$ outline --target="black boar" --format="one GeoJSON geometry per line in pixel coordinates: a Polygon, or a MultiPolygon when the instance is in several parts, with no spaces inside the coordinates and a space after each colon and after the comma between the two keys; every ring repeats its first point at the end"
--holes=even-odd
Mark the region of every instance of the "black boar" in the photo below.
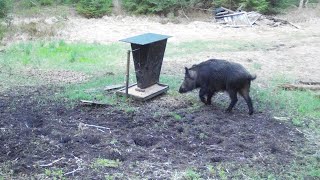
{"type": "Polygon", "coordinates": [[[185,93],[197,88],[200,88],[199,95],[201,101],[207,105],[211,105],[211,99],[214,94],[219,91],[225,91],[229,94],[231,101],[226,111],[230,112],[238,100],[237,97],[238,92],[245,100],[248,106],[249,110],[249,114],[252,115],[253,111],[252,101],[249,95],[251,81],[257,77],[252,75],[240,64],[226,61],[226,60],[211,59],[196,65],[194,65],[190,68],[185,68],[185,77],[183,82],[179,90],[179,93],[185,93]],[[204,97],[207,96],[207,99],[204,97]]]}

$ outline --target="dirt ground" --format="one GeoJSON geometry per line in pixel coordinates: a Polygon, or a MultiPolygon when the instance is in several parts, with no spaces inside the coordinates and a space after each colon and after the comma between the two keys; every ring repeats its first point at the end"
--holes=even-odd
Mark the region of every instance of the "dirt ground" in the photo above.
{"type": "MultiPolygon", "coordinates": [[[[246,174],[234,174],[241,168],[257,168],[266,169],[275,174],[283,174],[289,164],[299,158],[295,153],[302,149],[306,140],[301,132],[291,125],[274,119],[270,111],[258,112],[251,116],[247,115],[247,108],[242,100],[232,114],[225,113],[223,108],[215,105],[192,108],[195,104],[179,99],[163,96],[146,103],[135,103],[136,110],[132,111],[121,110],[112,106],[101,107],[81,106],[69,107],[67,102],[56,101],[49,98],[63,89],[55,87],[22,87],[0,93],[0,162],[3,171],[10,177],[25,179],[32,176],[38,179],[48,178],[44,173],[46,169],[62,169],[65,177],[72,179],[104,179],[108,175],[113,175],[119,179],[179,179],[187,168],[194,168],[206,179],[217,178],[217,175],[212,175],[207,169],[208,164],[216,166],[222,163],[233,163],[232,168],[225,170],[230,179],[235,178],[246,179],[246,174]],[[93,165],[97,158],[119,160],[119,167],[97,167],[93,165]]],[[[265,50],[239,51],[231,53],[225,52],[209,52],[171,61],[164,61],[163,71],[171,73],[170,66],[182,68],[211,57],[222,58],[241,63],[251,69],[255,63],[260,66],[255,71],[263,81],[279,73],[287,75],[297,80],[305,80],[320,81],[320,49],[320,19],[314,19],[305,22],[295,23],[302,28],[298,29],[288,26],[273,27],[265,26],[258,26],[250,28],[226,28],[211,22],[195,22],[176,24],[169,23],[163,24],[157,20],[139,17],[127,17],[117,16],[90,20],[77,17],[67,20],[65,28],[56,36],[67,41],[79,41],[105,43],[116,42],[120,39],[147,32],[159,33],[174,36],[168,41],[176,43],[198,40],[241,40],[266,42],[265,50]]]]}
{"type": "MultiPolygon", "coordinates": [[[[0,128],[1,132],[0,161],[3,167],[8,166],[13,176],[22,179],[32,176],[39,178],[44,178],[44,169],[55,168],[62,169],[64,173],[76,171],[65,176],[72,179],[103,179],[105,175],[112,174],[119,178],[168,179],[178,179],[180,173],[191,167],[196,169],[204,178],[209,177],[213,178],[206,168],[208,164],[215,165],[229,162],[236,165],[230,172],[245,166],[263,167],[272,170],[274,174],[281,174],[284,167],[295,159],[295,152],[303,147],[305,140],[302,134],[290,125],[274,120],[268,112],[258,112],[251,116],[247,115],[246,108],[242,101],[232,114],[225,113],[221,107],[212,106],[191,110],[192,104],[186,104],[177,99],[173,99],[173,104],[164,103],[163,99],[159,98],[151,103],[136,104],[138,110],[131,112],[120,111],[113,107],[91,107],[77,106],[73,108],[66,108],[65,104],[58,102],[46,101],[42,95],[51,96],[58,90],[28,88],[13,91],[5,95],[0,96],[1,116],[0,128]],[[120,166],[116,168],[95,168],[91,165],[98,158],[120,160],[120,166]],[[167,112],[176,112],[181,118],[176,118],[167,112]],[[101,128],[86,126],[86,124],[100,126],[101,128]]],[[[234,177],[245,178],[242,174],[234,177]]]]}

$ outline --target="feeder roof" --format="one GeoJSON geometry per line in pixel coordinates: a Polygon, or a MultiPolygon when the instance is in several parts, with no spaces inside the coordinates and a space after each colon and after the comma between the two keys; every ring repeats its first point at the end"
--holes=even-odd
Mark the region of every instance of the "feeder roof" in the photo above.
{"type": "Polygon", "coordinates": [[[155,42],[163,40],[168,38],[172,36],[169,36],[165,35],[150,33],[145,33],[147,34],[143,34],[120,40],[120,41],[125,42],[141,45],[146,45],[155,42]]]}

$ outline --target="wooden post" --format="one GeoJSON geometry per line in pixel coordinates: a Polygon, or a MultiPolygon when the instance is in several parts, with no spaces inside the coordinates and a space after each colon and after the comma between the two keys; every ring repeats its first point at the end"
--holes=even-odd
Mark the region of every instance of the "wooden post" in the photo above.
{"type": "Polygon", "coordinates": [[[129,82],[129,75],[130,61],[130,55],[131,51],[129,49],[127,52],[127,62],[126,77],[126,97],[128,100],[129,94],[128,95],[129,82]]]}

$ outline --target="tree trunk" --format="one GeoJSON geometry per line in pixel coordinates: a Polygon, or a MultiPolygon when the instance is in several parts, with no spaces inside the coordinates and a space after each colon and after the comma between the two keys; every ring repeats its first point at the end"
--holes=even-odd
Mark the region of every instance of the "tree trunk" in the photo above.
{"type": "Polygon", "coordinates": [[[302,9],[304,5],[304,0],[300,0],[299,5],[299,9],[302,9]]]}
{"type": "Polygon", "coordinates": [[[122,7],[121,0],[113,0],[113,10],[115,14],[121,14],[122,10],[122,7]]]}

